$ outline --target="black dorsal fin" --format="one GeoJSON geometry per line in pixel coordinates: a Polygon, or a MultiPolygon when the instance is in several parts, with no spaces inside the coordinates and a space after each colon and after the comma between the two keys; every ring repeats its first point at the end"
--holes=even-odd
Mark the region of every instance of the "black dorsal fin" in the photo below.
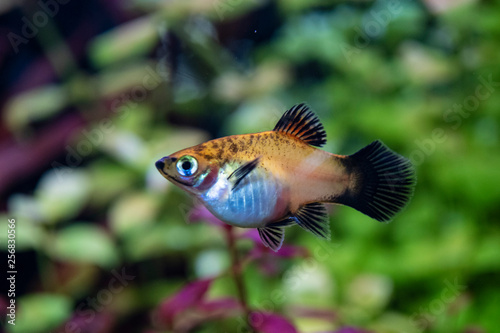
{"type": "Polygon", "coordinates": [[[304,229],[311,232],[317,236],[326,239],[330,240],[330,230],[329,221],[327,215],[327,211],[324,204],[318,202],[314,202],[301,206],[293,215],[298,225],[304,229]]]}
{"type": "Polygon", "coordinates": [[[284,237],[284,230],[279,227],[268,226],[263,228],[258,228],[258,232],[262,241],[266,247],[270,248],[274,251],[278,251],[281,247],[283,243],[284,237]]]}
{"type": "Polygon", "coordinates": [[[274,131],[284,132],[292,135],[311,145],[320,147],[326,143],[326,133],[324,130],[323,126],[316,115],[312,112],[306,104],[302,103],[292,107],[292,108],[285,112],[274,128],[274,131]]]}

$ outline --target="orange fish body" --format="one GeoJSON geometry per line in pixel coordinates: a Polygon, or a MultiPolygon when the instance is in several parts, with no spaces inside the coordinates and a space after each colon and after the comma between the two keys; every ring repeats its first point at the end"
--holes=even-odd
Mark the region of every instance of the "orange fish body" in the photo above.
{"type": "Polygon", "coordinates": [[[330,232],[324,203],[334,203],[348,205],[380,221],[387,221],[405,206],[412,194],[415,183],[414,170],[409,161],[391,151],[377,140],[353,155],[346,156],[332,154],[314,147],[323,145],[326,141],[326,134],[319,120],[303,103],[287,111],[280,120],[273,131],[224,137],[182,150],[159,160],[156,165],[162,175],[184,190],[198,198],[213,214],[226,223],[240,227],[257,228],[264,244],[276,251],[281,247],[284,237],[283,227],[296,224],[320,237],[329,238],[330,232]]]}

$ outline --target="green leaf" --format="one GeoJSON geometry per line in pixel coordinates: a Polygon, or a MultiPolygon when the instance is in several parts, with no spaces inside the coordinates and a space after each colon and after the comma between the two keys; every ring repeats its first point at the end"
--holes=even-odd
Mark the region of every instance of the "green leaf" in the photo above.
{"type": "Polygon", "coordinates": [[[86,224],[79,223],[70,226],[64,229],[57,234],[53,245],[51,251],[54,257],[61,260],[88,263],[93,263],[103,267],[112,267],[117,264],[119,258],[115,245],[108,235],[100,228],[91,224],[86,224]]]}
{"type": "Polygon", "coordinates": [[[67,101],[65,92],[61,87],[53,85],[47,85],[45,86],[22,93],[11,99],[5,110],[5,119],[9,128],[15,131],[19,131],[23,129],[31,122],[43,120],[55,115],[66,105],[67,101]]]}
{"type": "Polygon", "coordinates": [[[110,210],[110,224],[115,234],[123,235],[124,233],[137,231],[137,229],[145,225],[151,225],[159,207],[159,203],[154,196],[143,194],[135,194],[121,197],[110,210]]]}
{"type": "Polygon", "coordinates": [[[88,179],[85,172],[73,168],[62,174],[56,170],[45,173],[40,182],[35,192],[35,196],[40,206],[40,211],[43,218],[47,221],[53,223],[75,216],[80,210],[86,202],[89,192],[88,179]]]}
{"type": "Polygon", "coordinates": [[[157,34],[154,23],[151,17],[146,16],[123,24],[106,33],[100,35],[93,40],[90,47],[90,56],[93,63],[99,67],[104,67],[119,61],[145,54],[153,47],[157,39],[157,34]]]}
{"type": "Polygon", "coordinates": [[[62,324],[71,314],[71,301],[66,297],[62,295],[52,294],[33,294],[21,297],[16,305],[16,318],[15,325],[8,325],[12,333],[27,333],[48,332],[62,324]]]}

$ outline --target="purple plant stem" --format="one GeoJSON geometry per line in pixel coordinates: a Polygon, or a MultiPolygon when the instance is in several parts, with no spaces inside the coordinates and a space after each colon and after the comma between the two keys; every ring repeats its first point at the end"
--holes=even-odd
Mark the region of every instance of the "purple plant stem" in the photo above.
{"type": "Polygon", "coordinates": [[[242,275],[241,274],[241,265],[238,253],[236,246],[236,238],[234,234],[234,228],[230,226],[224,229],[226,230],[226,236],[231,257],[231,264],[233,279],[234,279],[238,295],[238,298],[244,313],[248,328],[249,332],[256,333],[252,326],[250,322],[250,317],[251,311],[247,302],[247,298],[246,291],[242,275]]]}

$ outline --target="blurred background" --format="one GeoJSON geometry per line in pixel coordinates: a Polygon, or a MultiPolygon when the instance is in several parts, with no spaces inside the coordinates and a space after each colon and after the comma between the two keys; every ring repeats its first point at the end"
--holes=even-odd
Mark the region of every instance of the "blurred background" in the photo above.
{"type": "MultiPolygon", "coordinates": [[[[153,164],[158,158],[215,137],[271,130],[283,112],[298,102],[307,102],[323,122],[329,140],[324,150],[349,155],[378,138],[417,166],[418,182],[412,203],[390,224],[380,224],[348,207],[331,208],[332,241],[327,243],[295,227],[288,229],[285,242],[293,251],[282,257],[260,251],[243,271],[250,307],[279,314],[299,332],[333,332],[347,326],[371,332],[498,332],[500,253],[500,156],[499,152],[500,90],[500,4],[496,1],[452,0],[303,1],[227,0],[61,0],[9,1],[0,4],[0,208],[2,277],[7,270],[8,219],[16,219],[16,326],[6,325],[9,283],[0,297],[3,329],[16,332],[246,332],[240,313],[200,311],[199,303],[177,304],[183,313],[169,312],[168,307],[194,295],[178,293],[191,283],[217,277],[194,298],[231,300],[236,294],[233,280],[225,273],[232,264],[223,230],[205,220],[192,224],[194,201],[159,175],[153,164]]],[[[241,237],[236,246],[243,256],[254,253],[259,244],[241,237]]]]}

